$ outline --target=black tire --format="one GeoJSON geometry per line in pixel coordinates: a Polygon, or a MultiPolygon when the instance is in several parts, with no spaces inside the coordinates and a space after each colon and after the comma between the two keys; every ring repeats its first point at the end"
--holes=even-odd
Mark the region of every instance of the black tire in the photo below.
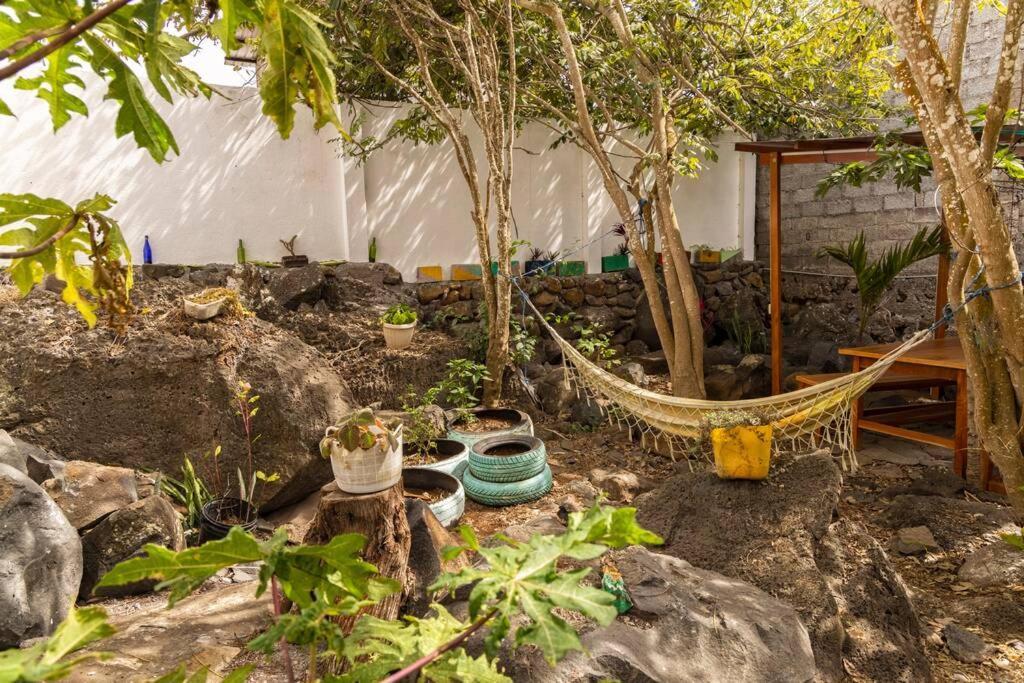
{"type": "Polygon", "coordinates": [[[477,479],[490,482],[517,482],[529,479],[543,472],[546,465],[546,449],[544,443],[536,437],[521,435],[501,435],[480,440],[471,446],[469,456],[469,469],[477,479]],[[503,447],[519,447],[524,452],[514,455],[488,455],[488,451],[503,447]]]}
{"type": "Polygon", "coordinates": [[[501,483],[484,481],[477,478],[468,470],[464,473],[463,483],[467,496],[477,502],[485,505],[499,507],[531,502],[540,498],[548,493],[552,487],[552,472],[546,464],[541,473],[524,481],[501,483]]]}

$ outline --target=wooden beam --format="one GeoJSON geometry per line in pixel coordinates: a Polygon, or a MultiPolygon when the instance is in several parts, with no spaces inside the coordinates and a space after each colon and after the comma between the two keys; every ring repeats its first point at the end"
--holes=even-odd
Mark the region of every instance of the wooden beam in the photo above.
{"type": "Polygon", "coordinates": [[[771,155],[770,166],[770,206],[769,210],[770,228],[770,314],[772,377],[772,390],[773,396],[782,392],[782,322],[781,317],[782,307],[781,284],[781,177],[782,153],[776,152],[771,155]]]}
{"type": "MultiPolygon", "coordinates": [[[[872,162],[878,158],[877,153],[869,150],[862,150],[858,151],[828,152],[782,152],[782,165],[821,163],[843,164],[856,161],[872,162]]],[[[771,159],[775,152],[757,154],[759,165],[770,165],[771,159]]]]}

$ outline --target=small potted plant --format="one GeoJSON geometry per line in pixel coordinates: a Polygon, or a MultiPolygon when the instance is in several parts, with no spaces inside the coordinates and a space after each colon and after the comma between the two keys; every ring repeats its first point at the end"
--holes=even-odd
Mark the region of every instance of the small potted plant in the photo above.
{"type": "Polygon", "coordinates": [[[239,298],[238,292],[232,289],[223,287],[206,288],[199,293],[183,297],[183,308],[186,315],[196,320],[203,321],[214,318],[226,309],[231,313],[245,316],[246,311],[239,298]]]}
{"type": "Polygon", "coordinates": [[[531,276],[541,276],[550,274],[551,261],[547,259],[544,250],[536,247],[531,249],[528,259],[525,263],[525,274],[531,276]]]}
{"type": "Polygon", "coordinates": [[[344,492],[358,494],[372,493],[384,490],[396,484],[402,476],[402,421],[398,418],[382,419],[376,416],[371,408],[363,408],[347,415],[336,425],[328,427],[320,444],[320,452],[323,457],[330,459],[337,485],[344,492]]]}
{"type": "Polygon", "coordinates": [[[219,496],[205,503],[201,508],[199,537],[200,543],[225,537],[232,526],[239,526],[248,531],[254,530],[257,522],[258,510],[256,503],[258,485],[276,482],[280,478],[277,473],[268,475],[257,469],[254,447],[259,438],[259,434],[254,434],[254,421],[259,409],[259,396],[252,394],[252,387],[245,381],[239,383],[231,402],[242,424],[246,445],[246,468],[238,467],[236,472],[238,489],[237,497],[230,495],[233,482],[225,482],[221,474],[220,461],[222,450],[219,445],[209,454],[213,463],[213,491],[221,492],[219,496]]]}
{"type": "Polygon", "coordinates": [[[281,259],[282,266],[287,267],[301,267],[309,264],[308,256],[304,255],[297,255],[295,252],[295,243],[297,239],[297,235],[293,235],[289,240],[279,240],[284,247],[288,254],[281,259]]]}
{"type": "Polygon", "coordinates": [[[381,319],[386,346],[391,349],[403,349],[410,346],[416,328],[418,313],[408,305],[399,303],[389,307],[381,319]]]}

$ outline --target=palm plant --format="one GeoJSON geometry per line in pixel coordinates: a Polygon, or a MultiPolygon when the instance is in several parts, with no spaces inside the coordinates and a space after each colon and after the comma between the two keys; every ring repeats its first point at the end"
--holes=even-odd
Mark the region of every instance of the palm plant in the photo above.
{"type": "Polygon", "coordinates": [[[848,243],[823,247],[817,255],[830,257],[850,267],[856,277],[859,299],[858,341],[863,338],[868,323],[880,306],[884,295],[895,278],[905,269],[914,263],[947,252],[949,247],[944,238],[942,225],[938,225],[934,229],[921,228],[911,240],[888,247],[877,259],[869,261],[864,233],[860,233],[848,243]]]}

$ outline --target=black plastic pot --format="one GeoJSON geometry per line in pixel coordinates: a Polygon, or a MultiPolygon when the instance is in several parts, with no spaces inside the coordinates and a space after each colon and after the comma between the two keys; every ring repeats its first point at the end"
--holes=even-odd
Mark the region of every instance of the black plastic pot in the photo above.
{"type": "Polygon", "coordinates": [[[204,505],[201,513],[199,542],[203,543],[224,538],[233,526],[239,526],[250,532],[256,528],[257,522],[257,511],[249,502],[234,498],[223,498],[213,500],[204,505]],[[239,524],[232,524],[221,521],[232,518],[250,520],[239,524]]]}

